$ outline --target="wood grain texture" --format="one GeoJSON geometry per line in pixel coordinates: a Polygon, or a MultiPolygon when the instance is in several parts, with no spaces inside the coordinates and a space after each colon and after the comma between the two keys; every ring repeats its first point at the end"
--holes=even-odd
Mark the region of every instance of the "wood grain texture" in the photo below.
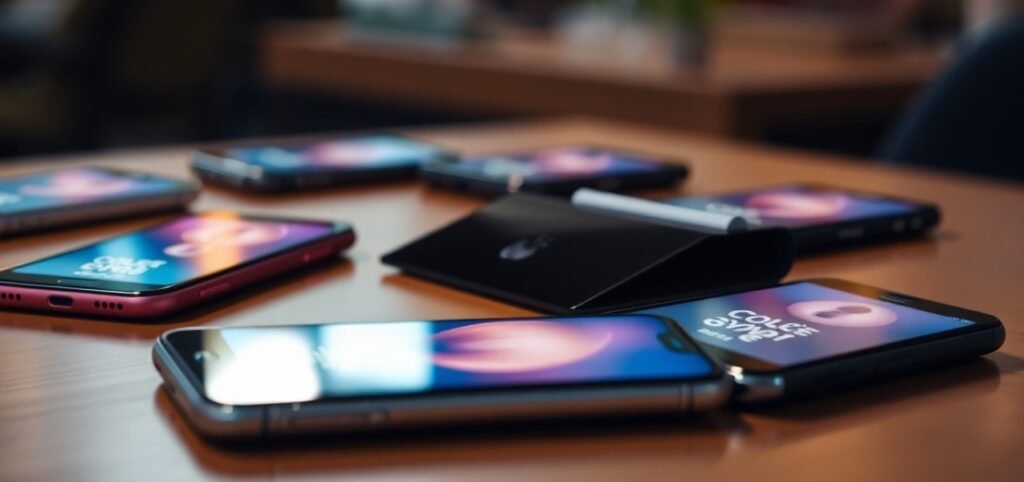
{"type": "MultiPolygon", "coordinates": [[[[477,432],[438,431],[402,436],[339,437],[259,448],[220,447],[197,438],[158,389],[161,381],[150,362],[150,344],[161,331],[181,326],[408,319],[523,315],[529,312],[491,300],[399,275],[377,262],[380,254],[472,211],[484,202],[409,182],[276,197],[252,197],[215,189],[205,190],[196,209],[227,208],[263,213],[352,220],[361,238],[346,261],[329,264],[250,289],[212,305],[159,323],[136,324],[12,312],[0,312],[0,480],[169,481],[200,480],[677,480],[1017,480],[1024,471],[1024,433],[1017,428],[1024,415],[1024,300],[1021,294],[1024,261],[1020,248],[1024,230],[1024,189],[1015,185],[702,138],[671,131],[583,120],[568,120],[413,131],[409,133],[458,149],[475,152],[575,142],[598,142],[690,160],[694,174],[678,191],[695,194],[798,180],[814,181],[932,200],[942,204],[946,218],[934,237],[799,260],[789,279],[820,276],[840,277],[993,313],[1005,321],[1009,334],[1002,351],[969,364],[806,402],[748,410],[724,409],[713,414],[676,421],[617,424],[599,421],[583,426],[546,425],[477,432]]],[[[166,148],[23,161],[0,165],[0,176],[59,166],[97,164],[185,176],[189,148],[166,148]]],[[[20,263],[152,223],[155,219],[132,219],[0,241],[0,264],[20,263]]]]}
{"type": "Polygon", "coordinates": [[[263,72],[270,84],[277,86],[471,112],[513,115],[594,115],[733,136],[756,137],[771,129],[838,118],[886,118],[900,109],[913,92],[936,74],[944,56],[943,52],[913,48],[845,54],[751,46],[724,46],[713,50],[708,67],[701,71],[681,70],[670,62],[668,53],[657,50],[634,56],[618,56],[599,48],[588,51],[571,48],[548,35],[516,31],[506,32],[493,42],[439,48],[369,42],[345,33],[336,22],[303,22],[278,25],[268,30],[263,43],[263,72]]]}

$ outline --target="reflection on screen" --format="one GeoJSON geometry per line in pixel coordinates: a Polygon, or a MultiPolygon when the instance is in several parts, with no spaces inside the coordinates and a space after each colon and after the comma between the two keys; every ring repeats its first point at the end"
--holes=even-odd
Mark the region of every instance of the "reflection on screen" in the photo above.
{"type": "Polygon", "coordinates": [[[503,156],[491,156],[470,158],[464,161],[463,166],[467,169],[476,170],[488,178],[506,179],[516,178],[533,181],[555,180],[591,177],[596,175],[656,171],[660,165],[655,161],[638,156],[593,148],[575,147],[540,150],[532,153],[503,156]]]}
{"type": "Polygon", "coordinates": [[[865,297],[811,283],[804,282],[784,286],[654,308],[642,313],[658,314],[675,319],[696,341],[760,360],[783,366],[816,360],[963,327],[972,322],[865,297]]]}
{"type": "Polygon", "coordinates": [[[179,187],[174,181],[152,177],[132,177],[106,170],[91,168],[74,168],[57,171],[5,179],[0,179],[0,213],[9,213],[77,204],[88,202],[112,200],[142,195],[175,192],[179,187]]]}
{"type": "Polygon", "coordinates": [[[276,170],[323,170],[396,167],[401,166],[417,166],[426,161],[439,157],[442,153],[439,149],[421,142],[394,136],[371,136],[310,144],[299,146],[267,146],[238,148],[227,151],[230,157],[265,168],[276,170]]]}
{"type": "Polygon", "coordinates": [[[727,195],[670,199],[663,202],[714,212],[745,217],[751,225],[769,227],[799,227],[830,222],[844,221],[913,212],[918,207],[914,204],[897,200],[807,186],[794,185],[727,195]]]}
{"type": "Polygon", "coordinates": [[[683,379],[708,375],[713,369],[704,357],[687,347],[672,352],[657,337],[668,330],[661,318],[628,315],[611,317],[534,319],[501,321],[468,321],[363,323],[310,326],[234,328],[219,330],[180,332],[175,335],[201,337],[199,348],[205,352],[200,371],[208,398],[219,403],[234,405],[301,402],[327,398],[410,394],[448,390],[615,381],[683,379]]]}
{"type": "Polygon", "coordinates": [[[328,224],[248,220],[229,213],[210,213],[202,216],[189,216],[146,230],[123,235],[67,253],[15,268],[14,273],[55,276],[62,278],[89,279],[139,283],[163,286],[174,284],[209,274],[316,239],[330,233],[332,229],[328,224]]]}

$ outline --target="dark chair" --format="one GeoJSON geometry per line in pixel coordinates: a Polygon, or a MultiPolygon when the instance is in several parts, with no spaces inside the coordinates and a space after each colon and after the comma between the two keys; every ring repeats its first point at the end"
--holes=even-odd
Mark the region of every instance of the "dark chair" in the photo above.
{"type": "Polygon", "coordinates": [[[1018,16],[995,28],[980,38],[968,40],[956,61],[921,94],[885,140],[879,153],[881,158],[901,163],[928,166],[1024,181],[1024,16],[1018,16]]]}
{"type": "Polygon", "coordinates": [[[210,114],[211,89],[230,40],[237,0],[67,0],[56,18],[51,19],[49,24],[19,37],[32,41],[18,45],[19,35],[14,35],[15,52],[31,46],[34,55],[29,63],[22,59],[11,60],[19,69],[11,75],[0,75],[0,144],[22,149],[27,146],[79,148],[96,146],[113,118],[176,112],[188,117],[187,124],[201,127],[210,114]]]}

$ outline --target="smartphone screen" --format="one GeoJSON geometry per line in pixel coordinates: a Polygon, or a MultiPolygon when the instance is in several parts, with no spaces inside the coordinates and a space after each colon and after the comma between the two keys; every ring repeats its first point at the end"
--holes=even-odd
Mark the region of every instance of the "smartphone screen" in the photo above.
{"type": "Polygon", "coordinates": [[[141,174],[133,174],[98,168],[84,167],[67,169],[4,179],[0,179],[0,215],[10,214],[124,199],[153,195],[175,193],[181,191],[182,183],[174,180],[141,174]]]}
{"type": "Polygon", "coordinates": [[[717,368],[667,319],[639,315],[498,320],[419,321],[185,330],[168,333],[164,340],[189,369],[201,392],[211,401],[228,405],[249,405],[305,402],[329,399],[375,397],[489,389],[681,380],[688,380],[715,375],[717,368]]]}
{"type": "Polygon", "coordinates": [[[744,217],[751,226],[794,228],[895,215],[914,213],[921,208],[921,204],[895,199],[823,187],[803,185],[791,185],[722,195],[690,197],[667,199],[662,202],[713,212],[744,217]]]}
{"type": "Polygon", "coordinates": [[[282,174],[293,172],[304,172],[334,170],[377,169],[404,167],[414,167],[426,161],[435,159],[444,155],[443,151],[429,144],[402,137],[390,135],[379,135],[365,137],[351,138],[299,145],[287,146],[265,146],[237,147],[226,150],[224,156],[282,174]]]}
{"type": "Polygon", "coordinates": [[[75,250],[13,268],[3,273],[3,279],[71,286],[97,286],[119,291],[153,290],[180,284],[226,270],[257,259],[284,251],[331,234],[335,230],[332,224],[301,221],[247,219],[233,213],[216,212],[200,215],[191,215],[147,229],[118,236],[75,250]]]}
{"type": "Polygon", "coordinates": [[[546,182],[577,179],[608,175],[617,175],[660,171],[664,165],[656,160],[637,155],[590,147],[560,147],[518,154],[469,157],[459,162],[459,169],[474,176],[504,181],[511,179],[520,179],[526,182],[546,182]]]}
{"type": "Polygon", "coordinates": [[[924,311],[916,308],[882,300],[877,297],[845,291],[811,282],[799,282],[781,286],[654,308],[642,312],[670,317],[678,322],[690,336],[728,364],[749,367],[742,359],[752,360],[760,366],[776,370],[908,340],[969,327],[976,323],[970,320],[924,311]]]}

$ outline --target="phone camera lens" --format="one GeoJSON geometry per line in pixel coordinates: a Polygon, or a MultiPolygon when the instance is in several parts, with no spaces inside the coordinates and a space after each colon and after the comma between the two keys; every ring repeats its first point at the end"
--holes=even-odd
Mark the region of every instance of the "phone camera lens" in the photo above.
{"type": "Polygon", "coordinates": [[[219,355],[214,352],[206,350],[198,350],[193,355],[193,359],[198,362],[214,361],[218,359],[219,355]]]}

